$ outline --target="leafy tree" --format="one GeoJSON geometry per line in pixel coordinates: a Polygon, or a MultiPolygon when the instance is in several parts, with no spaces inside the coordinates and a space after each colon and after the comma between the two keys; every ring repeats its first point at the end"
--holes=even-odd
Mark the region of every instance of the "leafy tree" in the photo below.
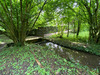
{"type": "Polygon", "coordinates": [[[36,23],[44,7],[47,2],[47,0],[43,1],[45,0],[0,0],[0,11],[1,9],[0,14],[0,26],[4,28],[6,32],[5,35],[9,37],[11,39],[12,39],[15,45],[20,45],[20,46],[24,45],[25,39],[27,35],[28,31],[32,30],[36,23]]]}
{"type": "Polygon", "coordinates": [[[100,1],[98,0],[82,0],[80,1],[79,0],[75,1],[79,4],[80,4],[81,8],[82,6],[81,11],[85,12],[86,13],[80,15],[84,15],[89,25],[89,40],[93,42],[96,42],[96,44],[99,40],[100,38],[99,34],[100,36],[100,25],[98,19],[99,21],[98,15],[99,17],[98,11],[99,13],[99,3],[100,1]]]}
{"type": "MultiPolygon", "coordinates": [[[[84,21],[84,22],[89,24],[89,41],[93,42],[98,43],[100,38],[100,21],[99,16],[100,16],[99,12],[100,10],[99,6],[100,0],[61,0],[63,1],[59,1],[55,4],[58,4],[58,7],[56,8],[60,8],[62,10],[67,10],[67,8],[68,8],[74,12],[77,17],[78,21],[77,35],[78,37],[80,29],[81,25],[80,27],[82,21],[84,21]]],[[[60,14],[65,15],[65,14],[60,13],[60,14]]]]}

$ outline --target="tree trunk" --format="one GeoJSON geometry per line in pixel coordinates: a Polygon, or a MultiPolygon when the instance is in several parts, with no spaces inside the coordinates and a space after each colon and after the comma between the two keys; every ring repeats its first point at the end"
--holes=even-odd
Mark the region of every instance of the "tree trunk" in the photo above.
{"type": "Polygon", "coordinates": [[[68,24],[68,28],[67,37],[69,37],[69,21],[68,24]]]}
{"type": "Polygon", "coordinates": [[[74,21],[74,35],[75,33],[75,19],[74,21]]]}
{"type": "Polygon", "coordinates": [[[78,21],[78,25],[77,32],[77,37],[78,37],[80,30],[81,23],[79,19],[78,21]]]}
{"type": "Polygon", "coordinates": [[[100,31],[96,40],[96,43],[99,43],[100,37],[100,31]]]}

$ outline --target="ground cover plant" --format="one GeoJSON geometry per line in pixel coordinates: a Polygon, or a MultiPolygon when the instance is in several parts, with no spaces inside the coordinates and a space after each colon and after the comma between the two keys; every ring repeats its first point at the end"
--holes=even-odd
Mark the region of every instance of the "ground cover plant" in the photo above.
{"type": "Polygon", "coordinates": [[[83,75],[81,74],[86,75],[84,74],[91,75],[98,75],[98,70],[94,70],[89,68],[86,66],[81,66],[79,63],[75,64],[72,63],[63,58],[62,58],[56,54],[54,50],[50,50],[49,48],[40,46],[41,45],[29,44],[25,45],[27,46],[19,47],[15,47],[17,46],[5,48],[1,50],[0,51],[0,74],[3,75],[11,75],[9,74],[16,75],[34,75],[32,74],[37,75],[57,75],[61,74],[65,75],[69,74],[67,75],[83,75]],[[42,68],[41,66],[42,64],[42,68]]]}

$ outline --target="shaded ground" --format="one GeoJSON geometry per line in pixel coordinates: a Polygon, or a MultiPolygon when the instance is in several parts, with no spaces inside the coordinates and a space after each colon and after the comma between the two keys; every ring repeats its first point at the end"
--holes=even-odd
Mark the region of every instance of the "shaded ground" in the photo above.
{"type": "Polygon", "coordinates": [[[13,41],[4,35],[0,35],[0,44],[2,42],[11,43],[13,41]]]}
{"type": "MultiPolygon", "coordinates": [[[[0,50],[6,46],[7,44],[12,43],[13,43],[13,41],[4,35],[0,35],[0,50]]],[[[28,42],[33,41],[31,40],[36,40],[34,42],[38,41],[37,40],[42,38],[43,37],[32,36],[28,36],[25,41],[28,42]]]]}
{"type": "MultiPolygon", "coordinates": [[[[92,70],[87,67],[80,66],[78,62],[77,65],[70,62],[65,59],[62,58],[58,55],[51,49],[46,48],[48,47],[44,47],[37,45],[35,45],[31,44],[33,45],[28,45],[20,48],[16,47],[11,47],[2,49],[0,52],[0,75],[11,75],[9,74],[16,75],[46,75],[44,74],[49,75],[49,74],[52,75],[62,75],[60,74],[67,75],[74,75],[72,74],[79,75],[98,75],[98,71],[92,70]],[[38,61],[42,64],[43,68],[41,68],[35,59],[35,57],[36,57],[38,61]],[[33,54],[29,51],[31,51],[35,54],[33,54]]],[[[9,39],[7,40],[6,36],[5,39],[9,42],[12,42],[10,41],[12,40],[9,41],[9,39]]],[[[34,37],[30,37],[30,39],[32,38],[34,37]]],[[[4,39],[3,36],[2,38],[4,39]]]]}
{"type": "Polygon", "coordinates": [[[56,53],[57,54],[62,57],[74,63],[78,62],[79,63],[85,66],[86,65],[91,68],[98,69],[100,65],[100,57],[92,54],[87,53],[80,51],[73,50],[66,48],[63,47],[59,45],[55,44],[51,42],[47,42],[40,45],[47,46],[50,48],[54,49],[56,53]],[[85,60],[85,61],[84,62],[84,60],[85,60]]]}
{"type": "Polygon", "coordinates": [[[70,62],[65,59],[62,58],[55,53],[52,49],[48,49],[47,47],[43,47],[38,45],[36,45],[30,44],[32,45],[28,45],[20,48],[17,47],[13,47],[5,48],[1,51],[0,52],[0,75],[11,75],[9,74],[14,75],[62,75],[60,74],[65,75],[98,75],[97,72],[97,71],[92,70],[87,67],[84,67],[78,64],[79,63],[75,64],[74,64],[70,62]],[[42,69],[36,61],[35,58],[40,62],[43,67],[42,69]],[[30,52],[32,51],[33,53],[30,52]]]}
{"type": "Polygon", "coordinates": [[[4,48],[6,44],[5,42],[1,42],[0,45],[0,50],[4,48]]]}

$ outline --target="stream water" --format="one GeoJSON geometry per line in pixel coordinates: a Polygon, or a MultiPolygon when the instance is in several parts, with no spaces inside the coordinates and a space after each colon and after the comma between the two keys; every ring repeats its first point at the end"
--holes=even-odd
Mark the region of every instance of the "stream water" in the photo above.
{"type": "Polygon", "coordinates": [[[77,62],[83,65],[85,65],[91,68],[98,69],[96,68],[100,68],[100,57],[98,56],[87,53],[82,52],[74,50],[73,50],[66,48],[60,46],[51,42],[47,42],[47,43],[40,44],[43,46],[48,46],[46,47],[50,48],[50,50],[55,50],[56,53],[62,57],[74,63],[78,63],[77,62]],[[51,48],[52,48],[53,49],[51,49],[51,48]]]}

